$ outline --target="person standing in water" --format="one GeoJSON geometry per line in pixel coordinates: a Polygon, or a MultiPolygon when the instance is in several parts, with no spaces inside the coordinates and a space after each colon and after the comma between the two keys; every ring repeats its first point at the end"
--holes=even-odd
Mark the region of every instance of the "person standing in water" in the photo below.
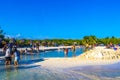
{"type": "Polygon", "coordinates": [[[76,48],[74,44],[72,47],[73,57],[77,56],[76,55],[75,50],[76,52],[76,48]]]}
{"type": "Polygon", "coordinates": [[[17,49],[17,47],[14,47],[14,57],[15,57],[14,61],[14,65],[17,66],[18,66],[18,63],[20,59],[20,53],[17,49]]]}
{"type": "Polygon", "coordinates": [[[64,48],[64,53],[67,58],[68,55],[68,48],[64,48]]]}
{"type": "Polygon", "coordinates": [[[5,65],[10,65],[11,61],[11,60],[10,47],[8,45],[5,53],[5,65]]]}
{"type": "Polygon", "coordinates": [[[37,41],[36,45],[36,49],[39,54],[39,43],[37,41]]]}
{"type": "Polygon", "coordinates": [[[73,44],[72,49],[74,52],[76,48],[75,49],[75,45],[74,46],[73,44]]]}
{"type": "Polygon", "coordinates": [[[26,54],[28,54],[28,49],[26,48],[24,52],[26,54]]]}

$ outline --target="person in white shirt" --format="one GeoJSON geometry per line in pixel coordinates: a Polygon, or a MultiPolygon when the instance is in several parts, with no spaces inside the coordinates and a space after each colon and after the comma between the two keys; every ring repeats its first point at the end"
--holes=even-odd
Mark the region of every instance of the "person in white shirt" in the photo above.
{"type": "Polygon", "coordinates": [[[11,61],[11,59],[10,48],[8,46],[6,51],[5,58],[6,61],[5,62],[6,65],[10,65],[11,61]]]}

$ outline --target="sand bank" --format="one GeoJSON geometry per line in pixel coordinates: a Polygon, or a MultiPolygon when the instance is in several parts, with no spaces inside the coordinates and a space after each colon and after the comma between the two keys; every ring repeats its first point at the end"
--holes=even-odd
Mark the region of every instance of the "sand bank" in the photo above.
{"type": "Polygon", "coordinates": [[[45,58],[45,61],[39,62],[34,64],[36,65],[40,65],[44,67],[51,68],[67,68],[79,66],[83,66],[94,65],[103,65],[112,64],[120,62],[119,53],[119,51],[115,51],[112,49],[107,49],[104,47],[97,47],[92,50],[86,52],[82,54],[77,57],[69,58],[45,58]]]}

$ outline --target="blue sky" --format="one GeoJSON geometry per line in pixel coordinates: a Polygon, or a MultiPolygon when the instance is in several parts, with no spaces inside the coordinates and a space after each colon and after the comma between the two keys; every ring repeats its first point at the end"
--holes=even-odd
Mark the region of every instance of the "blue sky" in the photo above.
{"type": "Polygon", "coordinates": [[[120,37],[120,1],[118,0],[0,0],[0,25],[2,28],[6,33],[6,35],[22,37],[27,38],[37,39],[54,38],[76,39],[81,39],[83,36],[88,35],[95,35],[100,38],[109,36],[109,37],[113,36],[118,37],[120,37]]]}

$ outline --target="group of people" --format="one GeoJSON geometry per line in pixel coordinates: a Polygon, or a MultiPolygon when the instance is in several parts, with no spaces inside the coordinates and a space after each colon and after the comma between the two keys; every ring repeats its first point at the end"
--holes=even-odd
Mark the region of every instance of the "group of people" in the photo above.
{"type": "Polygon", "coordinates": [[[30,44],[30,48],[32,52],[35,50],[39,53],[39,48],[40,44],[38,42],[36,43],[31,42],[30,44]]]}
{"type": "MultiPolygon", "coordinates": [[[[17,66],[18,66],[18,64],[20,60],[20,54],[21,52],[17,50],[17,46],[13,45],[8,44],[10,45],[5,45],[5,48],[4,46],[3,51],[5,55],[5,65],[10,65],[13,59],[14,59],[14,65],[17,66]]],[[[69,52],[68,48],[63,48],[65,56],[67,57],[68,55],[68,50],[69,52]]],[[[73,45],[71,49],[72,49],[73,54],[74,54],[76,50],[75,45],[73,45]]],[[[27,53],[28,52],[27,47],[24,52],[25,53],[27,53]]],[[[39,52],[39,47],[38,46],[40,45],[37,45],[38,50],[39,52]]],[[[32,46],[31,47],[32,49],[32,46]]]]}
{"type": "Polygon", "coordinates": [[[5,65],[10,65],[12,61],[12,58],[14,58],[14,65],[17,66],[18,66],[18,63],[20,59],[20,52],[18,51],[16,46],[12,46],[8,45],[7,45],[5,50],[4,48],[5,58],[5,65]]]}

